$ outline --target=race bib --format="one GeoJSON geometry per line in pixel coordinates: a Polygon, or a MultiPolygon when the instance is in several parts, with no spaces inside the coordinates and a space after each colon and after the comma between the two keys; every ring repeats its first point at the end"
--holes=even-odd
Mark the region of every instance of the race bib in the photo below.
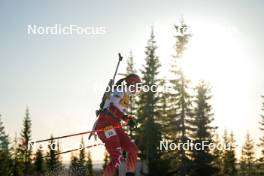
{"type": "Polygon", "coordinates": [[[114,128],[112,127],[114,126],[109,126],[105,127],[104,131],[106,138],[109,138],[116,135],[116,132],[114,128]]]}

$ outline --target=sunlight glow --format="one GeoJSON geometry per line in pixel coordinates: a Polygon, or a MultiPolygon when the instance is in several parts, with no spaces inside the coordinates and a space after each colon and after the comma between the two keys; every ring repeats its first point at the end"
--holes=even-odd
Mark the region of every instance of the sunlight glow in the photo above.
{"type": "MultiPolygon", "coordinates": [[[[219,128],[221,134],[223,134],[224,129],[231,130],[237,135],[237,143],[240,147],[248,129],[256,129],[251,131],[255,138],[258,139],[258,132],[253,121],[258,121],[256,116],[253,120],[249,118],[250,112],[252,111],[250,102],[256,97],[250,97],[248,93],[252,88],[251,84],[253,75],[251,70],[249,69],[252,64],[249,59],[250,57],[245,44],[247,42],[242,40],[244,37],[236,27],[223,24],[214,24],[204,21],[187,22],[186,22],[191,28],[192,36],[186,51],[183,57],[179,59],[178,63],[183,70],[187,78],[191,80],[191,88],[195,87],[199,81],[203,80],[209,84],[211,88],[213,111],[215,115],[215,123],[219,128]],[[244,113],[240,111],[244,108],[244,113]],[[238,121],[240,125],[235,125],[238,121]]],[[[162,62],[162,73],[169,79],[171,75],[167,72],[170,68],[170,64],[173,53],[172,47],[175,41],[171,34],[172,28],[164,27],[165,26],[172,26],[166,23],[158,23],[155,27],[157,39],[158,53],[162,62]]]]}

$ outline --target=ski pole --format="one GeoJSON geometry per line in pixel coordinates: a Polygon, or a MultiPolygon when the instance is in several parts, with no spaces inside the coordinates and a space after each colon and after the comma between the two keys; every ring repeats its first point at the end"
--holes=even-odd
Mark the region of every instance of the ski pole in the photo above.
{"type": "MultiPolygon", "coordinates": [[[[61,152],[53,154],[55,155],[59,155],[68,153],[80,150],[83,148],[75,148],[77,149],[73,149],[61,152]]],[[[83,147],[86,149],[91,148],[96,146],[105,145],[103,143],[100,143],[96,144],[90,145],[83,147]]],[[[51,156],[49,156],[44,156],[41,158],[47,158],[51,156]]],[[[35,153],[34,155],[36,155],[35,153]]]]}
{"type": "MultiPolygon", "coordinates": [[[[103,129],[100,129],[96,130],[86,131],[84,132],[71,134],[62,136],[54,137],[46,139],[35,141],[31,143],[37,143],[46,142],[51,140],[55,140],[64,138],[68,138],[70,137],[82,135],[86,134],[93,133],[105,130],[103,129]]],[[[123,126],[119,125],[117,125],[112,128],[120,128],[123,126]]]]}

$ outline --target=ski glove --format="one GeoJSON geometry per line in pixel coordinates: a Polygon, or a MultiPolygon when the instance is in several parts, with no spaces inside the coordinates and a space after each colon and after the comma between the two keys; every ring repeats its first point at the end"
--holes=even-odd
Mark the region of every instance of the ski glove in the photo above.
{"type": "Polygon", "coordinates": [[[125,120],[128,126],[132,129],[134,129],[137,125],[136,119],[132,116],[128,115],[127,117],[126,115],[126,120],[125,120]]]}
{"type": "Polygon", "coordinates": [[[128,126],[132,129],[136,128],[137,124],[136,120],[134,119],[130,119],[128,122],[128,126]]]}
{"type": "Polygon", "coordinates": [[[97,134],[94,132],[93,132],[89,134],[88,139],[89,141],[93,135],[94,138],[96,142],[97,140],[97,134]]]}

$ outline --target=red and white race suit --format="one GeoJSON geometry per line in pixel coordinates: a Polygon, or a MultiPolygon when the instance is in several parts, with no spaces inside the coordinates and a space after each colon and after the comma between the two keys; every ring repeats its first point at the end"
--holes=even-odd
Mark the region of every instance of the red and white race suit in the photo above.
{"type": "Polygon", "coordinates": [[[111,96],[105,103],[104,109],[107,110],[100,113],[96,124],[96,129],[104,129],[104,130],[97,132],[98,137],[104,142],[106,149],[110,155],[111,161],[106,167],[104,171],[104,176],[112,176],[115,174],[116,170],[121,162],[122,156],[122,152],[123,150],[128,153],[128,157],[126,163],[126,168],[127,172],[135,172],[135,169],[137,158],[138,149],[135,143],[131,141],[129,137],[122,128],[114,128],[117,126],[121,126],[120,121],[122,120],[126,121],[127,115],[127,110],[129,103],[129,97],[128,93],[119,90],[115,90],[111,95],[111,96]]]}

